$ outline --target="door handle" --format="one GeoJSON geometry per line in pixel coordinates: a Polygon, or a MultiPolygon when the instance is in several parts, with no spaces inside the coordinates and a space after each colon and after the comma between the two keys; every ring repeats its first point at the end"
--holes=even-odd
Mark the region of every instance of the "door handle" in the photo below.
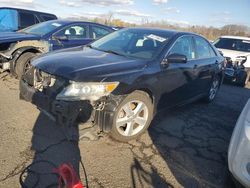
{"type": "Polygon", "coordinates": [[[193,68],[196,69],[198,68],[198,65],[196,63],[193,68]]]}

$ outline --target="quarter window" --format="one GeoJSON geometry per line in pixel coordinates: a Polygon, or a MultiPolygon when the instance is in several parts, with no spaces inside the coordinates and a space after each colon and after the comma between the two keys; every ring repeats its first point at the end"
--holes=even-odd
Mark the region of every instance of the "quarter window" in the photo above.
{"type": "Polygon", "coordinates": [[[186,56],[188,60],[195,59],[195,53],[193,45],[193,40],[192,36],[183,36],[176,40],[175,44],[174,45],[171,49],[169,53],[169,55],[174,54],[179,54],[184,55],[186,56]]]}
{"type": "Polygon", "coordinates": [[[41,17],[42,17],[44,21],[54,20],[57,19],[53,16],[47,15],[41,15],[41,17]]]}
{"type": "Polygon", "coordinates": [[[215,55],[215,53],[207,41],[200,37],[195,37],[195,41],[197,54],[197,57],[200,59],[208,58],[216,56],[215,55]]]}

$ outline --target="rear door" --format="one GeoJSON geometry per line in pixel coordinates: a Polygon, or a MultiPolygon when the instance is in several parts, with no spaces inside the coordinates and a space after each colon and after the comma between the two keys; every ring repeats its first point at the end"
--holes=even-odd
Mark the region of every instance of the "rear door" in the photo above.
{"type": "Polygon", "coordinates": [[[92,40],[89,35],[89,28],[88,24],[84,24],[80,23],[81,24],[75,24],[68,26],[65,27],[53,35],[56,37],[52,37],[53,49],[54,50],[65,48],[75,47],[78,46],[85,45],[91,42],[92,40]]]}
{"type": "Polygon", "coordinates": [[[194,74],[195,74],[197,78],[194,83],[194,88],[196,88],[197,95],[198,94],[205,93],[210,87],[211,81],[213,76],[215,72],[215,67],[218,65],[217,56],[216,54],[209,43],[203,38],[199,36],[194,36],[196,52],[196,62],[194,68],[194,74]]]}

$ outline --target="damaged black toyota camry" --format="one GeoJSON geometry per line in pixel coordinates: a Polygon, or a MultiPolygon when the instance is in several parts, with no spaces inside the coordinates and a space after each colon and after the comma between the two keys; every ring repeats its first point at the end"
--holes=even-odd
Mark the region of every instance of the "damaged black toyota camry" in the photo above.
{"type": "Polygon", "coordinates": [[[101,132],[108,133],[118,141],[127,141],[135,138],[142,134],[148,127],[157,111],[162,108],[169,108],[203,98],[207,102],[213,101],[223,79],[223,67],[224,59],[212,44],[201,36],[191,33],[172,31],[159,29],[139,28],[127,28],[112,33],[88,45],[52,52],[41,56],[33,61],[33,67],[25,74],[20,82],[20,98],[35,104],[41,110],[61,124],[65,126],[75,125],[77,121],[81,121],[91,108],[89,117],[95,127],[101,132]]]}

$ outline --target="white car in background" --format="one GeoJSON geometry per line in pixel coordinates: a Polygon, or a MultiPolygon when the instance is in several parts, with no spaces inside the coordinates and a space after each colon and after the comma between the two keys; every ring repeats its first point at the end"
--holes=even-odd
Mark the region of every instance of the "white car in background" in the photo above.
{"type": "Polygon", "coordinates": [[[250,188],[250,99],[249,99],[242,112],[238,120],[233,132],[230,143],[228,153],[228,161],[229,169],[231,173],[237,181],[245,187],[250,188]]]}
{"type": "Polygon", "coordinates": [[[214,43],[215,47],[220,51],[223,53],[224,57],[228,57],[232,59],[232,61],[235,61],[238,57],[242,57],[243,56],[247,57],[247,60],[244,65],[246,68],[250,69],[250,39],[249,37],[231,36],[221,36],[221,37],[217,39],[214,43]]]}
{"type": "Polygon", "coordinates": [[[248,37],[232,36],[222,36],[214,42],[214,46],[222,53],[226,60],[227,64],[226,63],[227,68],[231,68],[233,70],[229,70],[225,72],[225,80],[236,80],[241,85],[244,87],[250,80],[250,38],[248,37]]]}

